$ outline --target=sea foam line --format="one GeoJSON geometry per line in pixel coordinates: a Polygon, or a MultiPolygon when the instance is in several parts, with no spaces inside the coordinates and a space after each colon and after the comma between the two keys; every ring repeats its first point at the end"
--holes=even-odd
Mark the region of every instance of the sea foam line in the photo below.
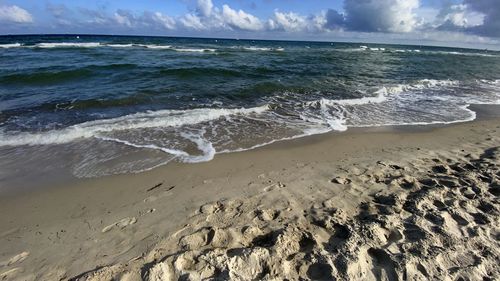
{"type": "MultiPolygon", "coordinates": [[[[183,162],[198,162],[209,161],[217,153],[231,152],[236,150],[217,152],[209,141],[198,135],[181,135],[185,138],[195,143],[203,155],[190,155],[184,151],[147,144],[143,145],[120,139],[112,138],[101,133],[123,130],[162,127],[176,127],[195,124],[237,114],[246,115],[263,113],[270,109],[268,104],[260,107],[232,109],[214,109],[204,108],[188,110],[165,110],[137,113],[115,118],[91,121],[71,126],[67,128],[40,133],[22,133],[14,135],[10,135],[0,132],[0,145],[9,145],[13,146],[26,145],[36,145],[66,143],[79,139],[96,137],[101,140],[112,141],[139,148],[157,149],[174,156],[183,162]]],[[[403,122],[363,125],[346,125],[345,106],[351,106],[374,103],[384,103],[390,95],[397,95],[407,90],[456,86],[459,82],[448,80],[435,80],[428,79],[418,81],[414,84],[383,87],[376,91],[377,96],[354,99],[333,100],[323,99],[306,103],[315,107],[319,105],[319,114],[306,115],[300,114],[303,121],[310,122],[311,126],[303,129],[303,133],[289,138],[282,138],[256,145],[251,148],[241,149],[246,150],[282,140],[324,133],[332,131],[343,131],[351,127],[365,127],[388,126],[448,124],[471,121],[476,118],[476,113],[468,108],[469,104],[463,105],[456,105],[469,112],[470,117],[463,119],[448,121],[414,122],[405,123],[403,122]],[[341,111],[330,110],[329,105],[336,109],[340,107],[341,111]]],[[[492,103],[500,103],[499,99],[492,103]]]]}
{"type": "Polygon", "coordinates": [[[226,116],[237,115],[258,114],[266,111],[270,108],[266,105],[260,107],[248,108],[218,109],[204,108],[185,110],[167,110],[151,111],[126,115],[120,117],[90,121],[70,126],[66,128],[37,133],[30,133],[26,132],[14,134],[8,134],[3,131],[0,135],[0,146],[39,145],[58,144],[67,143],[79,139],[98,137],[103,137],[99,134],[117,131],[163,127],[179,127],[185,125],[191,125],[218,119],[226,116]]]}
{"type": "Polygon", "coordinates": [[[22,47],[23,45],[19,43],[14,43],[10,44],[0,44],[0,48],[6,48],[4,49],[11,48],[15,48],[22,47]]]}
{"type": "MultiPolygon", "coordinates": [[[[126,44],[110,44],[106,43],[94,42],[61,42],[57,43],[39,43],[35,45],[31,46],[26,46],[24,47],[47,48],[96,48],[100,47],[119,48],[145,48],[155,50],[170,50],[180,52],[196,52],[200,53],[207,52],[215,52],[218,50],[211,48],[190,48],[176,47],[169,45],[140,44],[132,44],[134,43],[126,44]]],[[[5,45],[5,47],[21,47],[21,45],[17,46],[9,46],[5,45]]]]}
{"type": "Polygon", "coordinates": [[[34,46],[34,47],[41,48],[93,48],[103,46],[101,43],[94,42],[78,43],[66,42],[63,42],[59,43],[39,43],[35,45],[34,46]]]}

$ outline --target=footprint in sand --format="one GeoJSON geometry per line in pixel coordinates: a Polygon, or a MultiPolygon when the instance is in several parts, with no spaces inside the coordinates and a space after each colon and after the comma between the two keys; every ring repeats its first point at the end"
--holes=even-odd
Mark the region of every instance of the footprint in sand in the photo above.
{"type": "Polygon", "coordinates": [[[274,190],[279,189],[286,187],[286,185],[278,181],[279,182],[273,183],[263,188],[264,193],[265,192],[269,192],[274,190]]]}
{"type": "Polygon", "coordinates": [[[102,229],[102,233],[105,233],[111,230],[116,227],[122,229],[137,222],[137,219],[134,217],[128,217],[119,221],[107,226],[102,229]]]}
{"type": "Polygon", "coordinates": [[[3,262],[0,263],[0,266],[9,266],[23,261],[28,257],[30,253],[26,251],[23,252],[19,254],[14,256],[7,261],[3,262]]]}
{"type": "Polygon", "coordinates": [[[11,269],[2,273],[0,273],[0,280],[9,280],[13,279],[18,272],[22,271],[22,269],[18,267],[11,269]]]}
{"type": "Polygon", "coordinates": [[[341,177],[337,177],[333,179],[332,178],[331,182],[337,184],[345,185],[351,183],[351,180],[347,178],[341,177]]]}

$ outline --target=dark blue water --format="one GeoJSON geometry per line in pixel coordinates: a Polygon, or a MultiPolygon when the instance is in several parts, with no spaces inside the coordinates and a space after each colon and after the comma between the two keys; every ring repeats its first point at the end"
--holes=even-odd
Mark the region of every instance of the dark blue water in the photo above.
{"type": "Polygon", "coordinates": [[[117,173],[141,171],[173,161],[193,162],[208,161],[217,153],[245,150],[279,140],[332,131],[342,131],[352,127],[409,124],[428,124],[462,122],[475,119],[475,114],[466,107],[472,103],[500,103],[500,53],[491,51],[414,46],[331,43],[142,37],[75,36],[28,36],[0,37],[0,166],[0,180],[12,177],[25,162],[61,163],[45,165],[40,170],[53,170],[62,165],[78,177],[91,177],[117,173]]]}

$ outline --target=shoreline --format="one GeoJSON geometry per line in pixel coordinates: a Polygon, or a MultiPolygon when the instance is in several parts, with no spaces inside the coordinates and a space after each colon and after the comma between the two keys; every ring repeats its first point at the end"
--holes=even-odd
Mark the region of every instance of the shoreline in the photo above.
{"type": "MultiPolygon", "coordinates": [[[[118,268],[124,268],[130,272],[142,262],[151,262],[150,258],[166,252],[154,252],[162,243],[166,248],[173,247],[168,241],[177,231],[196,233],[196,224],[203,225],[209,214],[199,206],[213,207],[210,202],[226,202],[243,201],[242,206],[261,210],[259,226],[278,224],[266,210],[276,204],[274,210],[283,214],[283,222],[294,217],[294,213],[281,204],[284,197],[295,202],[297,210],[308,209],[315,204],[333,198],[335,208],[355,212],[363,202],[372,201],[371,196],[380,191],[381,186],[370,187],[356,182],[360,171],[372,166],[386,173],[395,173],[376,166],[377,160],[401,167],[411,166],[413,160],[433,156],[439,159],[452,159],[461,164],[467,151],[480,158],[480,152],[498,145],[499,134],[500,106],[484,106],[472,105],[473,110],[477,112],[477,120],[450,125],[353,128],[346,132],[317,135],[275,143],[248,151],[216,155],[212,161],[201,163],[174,163],[138,174],[127,174],[80,180],[18,194],[2,195],[0,201],[0,277],[7,276],[7,280],[28,280],[79,277],[73,280],[105,280],[96,268],[109,269],[106,274],[118,268]],[[331,181],[339,177],[336,181],[348,184],[332,185],[331,181]]],[[[427,170],[427,162],[413,168],[416,174],[427,170]]],[[[246,219],[237,217],[233,223],[247,225],[246,219]]],[[[232,229],[230,225],[218,225],[222,229],[232,229]]],[[[199,249],[209,249],[206,244],[199,249]]],[[[396,186],[387,190],[397,191],[396,186]]],[[[231,222],[229,216],[222,219],[231,222]]],[[[175,267],[172,274],[177,274],[175,267]]]]}
{"type": "MultiPolygon", "coordinates": [[[[342,134],[359,133],[384,132],[423,132],[470,122],[500,118],[500,105],[494,104],[472,104],[466,107],[475,113],[475,119],[459,121],[448,123],[400,125],[386,125],[362,127],[350,127],[345,131],[331,131],[323,133],[307,135],[276,140],[247,149],[232,151],[217,152],[211,160],[193,163],[172,161],[143,171],[116,174],[87,178],[78,178],[68,172],[57,178],[45,179],[45,182],[38,182],[33,185],[27,184],[26,181],[18,182],[8,182],[0,190],[1,197],[7,197],[20,195],[38,191],[34,188],[64,188],[69,185],[75,185],[81,182],[93,181],[105,178],[108,178],[139,175],[152,172],[159,169],[167,169],[173,166],[177,167],[187,165],[193,165],[212,162],[215,159],[230,154],[245,153],[262,149],[270,149],[284,147],[295,144],[300,145],[306,144],[327,138],[335,137],[342,134]]],[[[33,178],[29,181],[36,179],[33,178]]]]}

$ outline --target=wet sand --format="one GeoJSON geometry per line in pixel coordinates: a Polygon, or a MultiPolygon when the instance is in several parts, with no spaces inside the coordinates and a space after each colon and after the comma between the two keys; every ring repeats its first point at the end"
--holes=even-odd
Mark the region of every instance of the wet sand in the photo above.
{"type": "Polygon", "coordinates": [[[333,280],[376,279],[391,280],[464,279],[479,280],[500,275],[499,214],[500,111],[498,106],[473,106],[478,113],[477,121],[446,126],[362,128],[277,143],[251,151],[218,155],[211,162],[194,164],[172,164],[143,173],[82,180],[22,192],[3,194],[0,198],[0,280],[177,280],[182,277],[191,280],[210,279],[253,280],[333,280]]]}

